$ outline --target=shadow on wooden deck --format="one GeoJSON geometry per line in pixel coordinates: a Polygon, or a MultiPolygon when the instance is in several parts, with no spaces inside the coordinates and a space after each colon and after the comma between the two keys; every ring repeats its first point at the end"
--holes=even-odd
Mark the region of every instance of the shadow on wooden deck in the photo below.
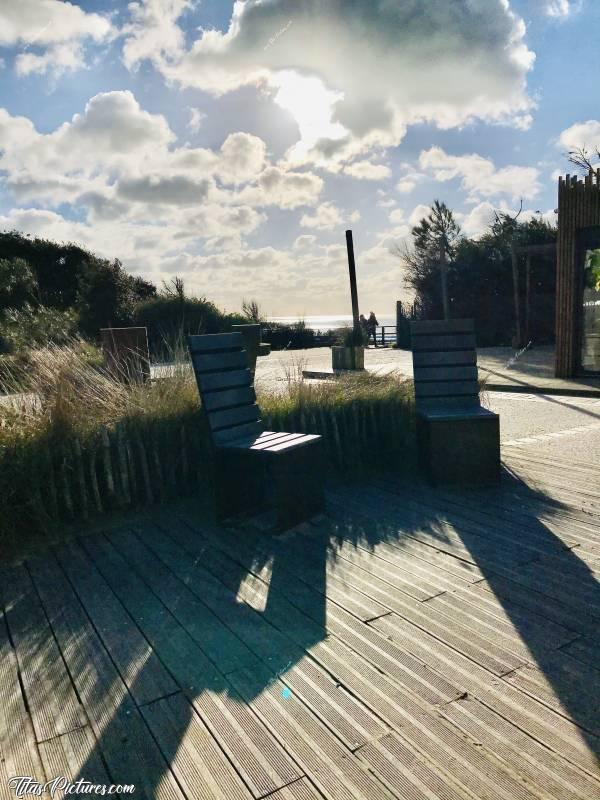
{"type": "MultiPolygon", "coordinates": [[[[164,510],[129,527],[81,537],[14,568],[3,570],[1,588],[12,645],[15,649],[35,736],[47,772],[61,764],[65,773],[77,764],[76,777],[97,783],[136,784],[135,797],[204,797],[183,764],[179,746],[192,727],[193,758],[203,760],[207,773],[219,775],[223,785],[213,784],[210,798],[263,797],[301,780],[304,772],[248,706],[270,688],[271,703],[284,706],[297,689],[346,732],[350,748],[385,728],[347,694],[341,699],[361,724],[344,723],[331,693],[338,688],[309,662],[293,672],[309,651],[327,638],[326,621],[327,590],[326,567],[339,545],[358,546],[352,530],[313,535],[316,528],[276,538],[250,530],[220,530],[205,509],[175,516],[164,510]],[[303,565],[303,579],[295,577],[299,563],[303,565]]],[[[365,621],[389,611],[365,596],[346,604],[365,621]]],[[[387,797],[379,783],[360,769],[358,780],[370,798],[387,797]]],[[[372,550],[387,537],[381,533],[360,532],[360,544],[372,550]]]]}
{"type": "MultiPolygon", "coordinates": [[[[249,528],[219,529],[205,509],[187,505],[149,515],[126,527],[78,538],[20,566],[2,571],[0,587],[7,626],[7,666],[0,677],[23,687],[27,707],[13,697],[5,715],[24,736],[4,769],[36,769],[48,778],[64,772],[97,783],[136,784],[135,798],[307,798],[387,799],[401,794],[385,770],[373,768],[372,744],[391,733],[410,737],[410,728],[394,724],[372,692],[379,675],[418,701],[423,714],[438,707],[458,725],[471,699],[533,738],[545,707],[557,726],[555,742],[548,724],[539,740],[566,761],[565,769],[582,764],[576,736],[598,757],[600,674],[594,661],[600,645],[600,588],[591,567],[576,554],[588,528],[583,515],[564,499],[559,474],[547,473],[557,492],[536,488],[520,466],[504,468],[502,488],[459,492],[436,490],[386,477],[362,487],[339,487],[330,493],[330,512],[324,520],[276,539],[249,528]],[[523,647],[503,650],[504,637],[482,627],[477,608],[515,629],[523,647]],[[353,680],[353,668],[364,677],[364,692],[353,680]],[[517,709],[511,701],[513,689],[525,700],[517,709]],[[567,719],[578,727],[561,729],[567,719]]],[[[469,783],[457,773],[439,797],[468,797],[469,783]]],[[[449,774],[440,754],[440,775],[449,774]]]]}
{"type": "MultiPolygon", "coordinates": [[[[529,656],[528,663],[499,669],[498,674],[507,682],[546,704],[574,723],[590,751],[600,760],[600,672],[597,665],[600,652],[600,560],[596,561],[597,573],[577,554],[586,538],[586,527],[595,528],[595,555],[600,559],[597,516],[600,512],[600,483],[590,488],[581,472],[581,495],[577,492],[564,502],[536,485],[535,477],[526,475],[522,462],[516,467],[503,463],[501,487],[496,489],[432,490],[424,486],[393,487],[393,479],[376,483],[392,498],[393,516],[385,522],[373,521],[357,526],[356,512],[343,515],[346,524],[360,536],[363,531],[378,532],[374,539],[389,540],[394,531],[409,538],[429,538],[441,551],[457,555],[454,545],[459,540],[465,551],[458,556],[476,566],[482,575],[475,587],[491,594],[519,636],[529,656]],[[556,644],[552,634],[555,625],[573,634],[562,644],[556,644]],[[580,510],[594,511],[587,521],[580,510]]],[[[572,476],[549,469],[550,483],[563,498],[569,495],[572,476]]],[[[441,598],[426,601],[432,607],[442,607],[441,598]]],[[[384,619],[380,629],[395,632],[384,619]]]]}

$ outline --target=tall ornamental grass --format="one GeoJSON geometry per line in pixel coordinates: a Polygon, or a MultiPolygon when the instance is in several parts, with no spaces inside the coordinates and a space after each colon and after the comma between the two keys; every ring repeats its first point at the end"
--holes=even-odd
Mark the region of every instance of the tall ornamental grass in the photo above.
{"type": "MultiPolygon", "coordinates": [[[[50,535],[66,523],[83,524],[92,517],[168,501],[177,497],[211,491],[213,461],[197,390],[186,349],[180,346],[172,355],[173,364],[162,379],[144,383],[132,375],[114,375],[90,357],[89,347],[75,340],[66,346],[53,345],[30,353],[22,363],[0,377],[0,459],[0,553],[11,553],[25,541],[50,535]]],[[[359,475],[378,466],[397,464],[412,460],[411,437],[413,406],[411,385],[394,376],[357,375],[321,383],[303,381],[299,375],[289,374],[283,391],[259,390],[259,401],[266,429],[323,434],[330,475],[359,475]]]]}

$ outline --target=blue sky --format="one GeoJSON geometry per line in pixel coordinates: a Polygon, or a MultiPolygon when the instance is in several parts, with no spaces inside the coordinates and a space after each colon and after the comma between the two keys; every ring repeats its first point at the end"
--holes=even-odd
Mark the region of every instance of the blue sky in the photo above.
{"type": "Polygon", "coordinates": [[[248,0],[234,4],[231,0],[80,0],[23,0],[0,6],[0,227],[58,240],[76,241],[157,282],[181,274],[189,291],[204,295],[233,311],[246,298],[257,298],[268,315],[348,313],[344,230],[350,226],[355,233],[361,305],[391,315],[395,300],[406,296],[402,263],[392,252],[410,240],[410,229],[435,197],[452,207],[467,235],[480,236],[496,209],[517,210],[523,199],[524,216],[540,213],[554,220],[557,175],[570,170],[565,153],[570,147],[599,144],[600,3],[590,0],[248,0]]]}

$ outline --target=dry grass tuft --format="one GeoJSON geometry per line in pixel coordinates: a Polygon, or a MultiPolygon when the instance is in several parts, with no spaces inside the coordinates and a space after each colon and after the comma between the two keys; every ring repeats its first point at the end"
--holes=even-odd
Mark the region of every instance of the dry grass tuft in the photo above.
{"type": "MultiPolygon", "coordinates": [[[[171,351],[164,378],[145,383],[131,375],[114,375],[103,366],[97,352],[77,339],[65,346],[51,346],[28,353],[27,357],[0,375],[0,391],[11,397],[0,397],[0,549],[36,532],[43,537],[64,522],[77,523],[108,512],[121,511],[211,489],[212,459],[187,349],[182,342],[171,351]]],[[[377,376],[363,373],[321,382],[303,380],[301,362],[289,369],[283,392],[258,391],[258,399],[266,429],[323,434],[331,473],[360,476],[366,468],[409,461],[413,410],[412,384],[395,375],[377,376]]]]}

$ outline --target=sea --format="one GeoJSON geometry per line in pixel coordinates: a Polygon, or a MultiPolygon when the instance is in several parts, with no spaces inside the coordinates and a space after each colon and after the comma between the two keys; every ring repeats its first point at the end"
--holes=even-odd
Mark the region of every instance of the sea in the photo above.
{"type": "MultiPolygon", "coordinates": [[[[287,325],[291,325],[300,321],[304,321],[306,327],[317,332],[324,332],[328,330],[340,328],[352,325],[352,315],[324,315],[320,316],[307,316],[303,317],[295,316],[290,316],[270,317],[269,321],[287,325]]],[[[396,326],[396,320],[395,316],[377,316],[377,320],[381,326],[396,326]]]]}

